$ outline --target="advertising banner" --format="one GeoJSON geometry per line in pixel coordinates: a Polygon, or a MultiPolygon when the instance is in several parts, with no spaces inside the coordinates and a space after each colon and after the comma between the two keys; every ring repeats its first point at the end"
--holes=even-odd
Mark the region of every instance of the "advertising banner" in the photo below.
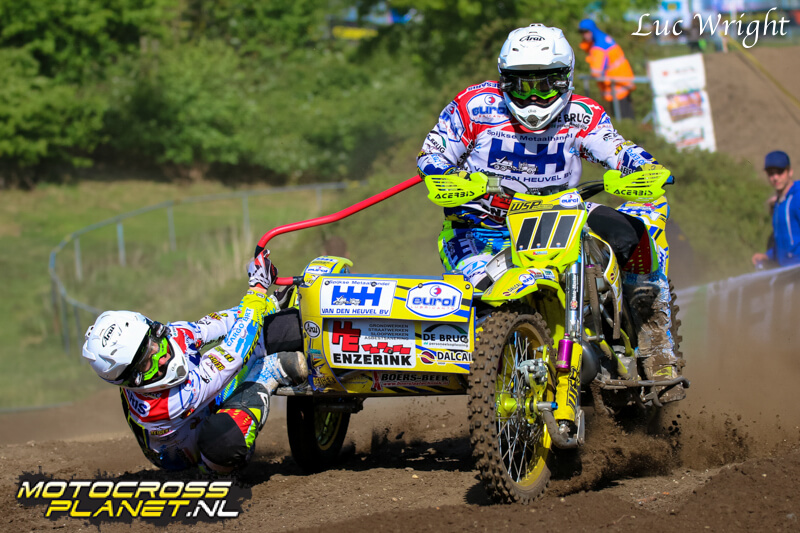
{"type": "Polygon", "coordinates": [[[654,96],[654,109],[656,129],[657,133],[679,148],[695,147],[715,152],[716,146],[710,105],[706,89],[706,79],[702,54],[693,54],[648,62],[648,69],[654,96]]]}

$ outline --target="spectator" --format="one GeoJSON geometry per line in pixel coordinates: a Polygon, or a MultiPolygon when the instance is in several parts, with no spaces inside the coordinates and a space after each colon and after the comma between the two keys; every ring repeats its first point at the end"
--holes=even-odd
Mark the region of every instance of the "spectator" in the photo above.
{"type": "Polygon", "coordinates": [[[772,215],[774,242],[768,249],[766,253],[755,253],[752,257],[753,264],[757,267],[770,263],[776,263],[780,266],[786,266],[800,263],[800,187],[793,179],[793,171],[790,164],[790,158],[784,151],[772,151],[765,157],[765,171],[768,179],[776,194],[770,200],[772,215]]]}
{"type": "Polygon", "coordinates": [[[589,64],[592,76],[596,79],[605,100],[610,103],[616,98],[619,102],[620,118],[634,118],[631,94],[635,87],[633,80],[633,71],[620,46],[610,36],[599,30],[595,22],[589,19],[583,19],[578,26],[583,38],[579,48],[588,53],[586,60],[589,64]]]}
{"type": "Polygon", "coordinates": [[[707,47],[708,43],[702,34],[702,28],[700,22],[699,14],[694,14],[689,25],[684,25],[685,32],[687,37],[687,43],[691,53],[704,53],[707,47]]]}

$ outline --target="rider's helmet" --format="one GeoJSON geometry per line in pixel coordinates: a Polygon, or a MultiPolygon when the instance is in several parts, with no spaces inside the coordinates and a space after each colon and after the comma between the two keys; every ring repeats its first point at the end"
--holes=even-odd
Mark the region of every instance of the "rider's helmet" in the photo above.
{"type": "Polygon", "coordinates": [[[152,392],[172,387],[185,381],[188,375],[188,363],[186,355],[169,337],[166,325],[151,320],[139,313],[128,311],[106,311],[99,316],[96,321],[86,332],[82,355],[98,375],[107,382],[135,391],[152,392]]]}
{"type": "Polygon", "coordinates": [[[567,105],[573,92],[574,53],[569,43],[560,29],[545,26],[541,24],[533,24],[528,27],[516,29],[510,33],[501,50],[498,60],[498,67],[500,74],[500,87],[504,94],[505,102],[509,110],[522,125],[532,130],[544,129],[567,105]]]}

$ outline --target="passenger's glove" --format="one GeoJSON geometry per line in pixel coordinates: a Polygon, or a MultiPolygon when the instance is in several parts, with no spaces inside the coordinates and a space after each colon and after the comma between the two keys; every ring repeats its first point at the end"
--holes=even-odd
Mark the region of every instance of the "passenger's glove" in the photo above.
{"type": "Polygon", "coordinates": [[[277,276],[278,272],[276,267],[272,263],[269,258],[270,253],[268,249],[263,249],[257,253],[254,259],[250,262],[248,266],[249,286],[253,288],[260,288],[266,290],[272,283],[277,276]]]}

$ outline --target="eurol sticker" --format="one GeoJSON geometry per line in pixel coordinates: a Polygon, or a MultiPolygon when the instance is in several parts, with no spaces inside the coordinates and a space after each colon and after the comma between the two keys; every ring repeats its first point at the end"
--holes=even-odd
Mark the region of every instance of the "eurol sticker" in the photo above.
{"type": "Polygon", "coordinates": [[[428,282],[409,290],[406,303],[407,309],[416,315],[428,318],[439,318],[453,313],[460,309],[462,298],[462,292],[451,285],[439,282],[428,282]]]}
{"type": "Polygon", "coordinates": [[[581,198],[579,194],[575,193],[568,193],[562,196],[561,195],[559,202],[562,207],[569,208],[574,208],[578,206],[581,202],[581,198]]]}

